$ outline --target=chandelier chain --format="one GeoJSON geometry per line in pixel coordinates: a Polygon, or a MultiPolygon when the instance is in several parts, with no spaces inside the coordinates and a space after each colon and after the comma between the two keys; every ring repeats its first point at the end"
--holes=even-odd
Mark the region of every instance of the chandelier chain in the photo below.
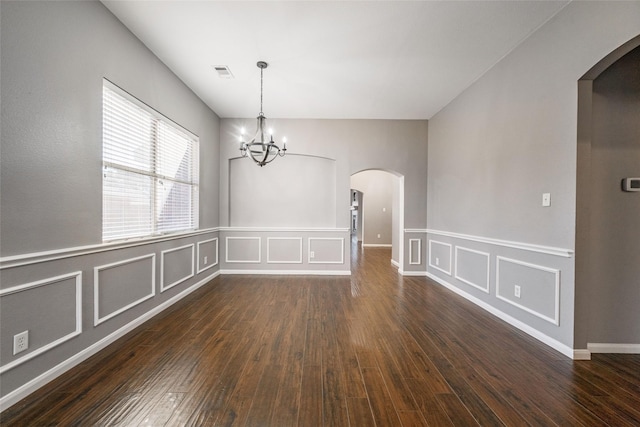
{"type": "Polygon", "coordinates": [[[261,81],[260,100],[260,115],[263,115],[263,72],[264,70],[261,66],[260,70],[261,74],[261,81]]]}

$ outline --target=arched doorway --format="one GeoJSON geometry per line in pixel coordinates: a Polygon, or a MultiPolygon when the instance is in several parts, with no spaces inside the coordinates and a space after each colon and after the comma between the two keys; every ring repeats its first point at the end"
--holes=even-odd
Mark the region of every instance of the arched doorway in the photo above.
{"type": "Polygon", "coordinates": [[[404,269],[404,176],[394,172],[378,169],[368,169],[351,174],[351,190],[352,198],[355,191],[358,201],[358,206],[356,215],[356,223],[361,229],[355,233],[358,239],[357,243],[363,247],[372,246],[391,247],[391,263],[399,269],[404,269]]]}
{"type": "Polygon", "coordinates": [[[578,82],[578,123],[576,223],[576,271],[574,348],[587,348],[589,352],[606,353],[640,353],[640,321],[637,308],[640,303],[640,228],[637,223],[640,216],[640,192],[624,192],[621,185],[622,178],[640,176],[640,75],[640,35],[614,51],[595,66],[578,82]]]}

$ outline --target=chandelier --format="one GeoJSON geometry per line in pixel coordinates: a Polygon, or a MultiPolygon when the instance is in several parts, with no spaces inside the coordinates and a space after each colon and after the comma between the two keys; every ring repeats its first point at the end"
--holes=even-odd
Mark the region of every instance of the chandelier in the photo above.
{"type": "Polygon", "coordinates": [[[261,85],[260,90],[260,112],[257,118],[257,130],[254,136],[249,142],[245,142],[244,137],[244,130],[242,128],[240,140],[241,144],[240,149],[242,157],[250,157],[255,163],[261,167],[271,162],[278,156],[283,157],[286,152],[286,138],[283,138],[283,143],[282,148],[278,147],[273,140],[273,133],[272,129],[268,129],[269,140],[265,140],[265,130],[266,118],[262,110],[263,105],[263,71],[269,65],[263,61],[258,61],[257,66],[260,70],[261,85]]]}

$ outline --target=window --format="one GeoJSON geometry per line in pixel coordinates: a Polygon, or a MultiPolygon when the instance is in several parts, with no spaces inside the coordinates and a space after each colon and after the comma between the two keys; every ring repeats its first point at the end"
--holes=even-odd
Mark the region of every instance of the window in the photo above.
{"type": "Polygon", "coordinates": [[[103,87],[103,222],[102,237],[104,241],[150,236],[173,232],[192,230],[198,228],[199,172],[199,143],[198,138],[105,80],[103,87]]]}

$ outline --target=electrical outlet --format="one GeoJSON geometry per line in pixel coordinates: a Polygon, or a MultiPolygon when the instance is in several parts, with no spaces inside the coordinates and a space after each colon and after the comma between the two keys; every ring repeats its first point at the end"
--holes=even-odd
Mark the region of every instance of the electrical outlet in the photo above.
{"type": "Polygon", "coordinates": [[[315,255],[314,251],[310,251],[310,258],[314,259],[313,258],[315,257],[315,255]]]}
{"type": "Polygon", "coordinates": [[[377,234],[377,238],[380,239],[381,237],[381,235],[379,234],[377,234]]]}
{"type": "Polygon", "coordinates": [[[520,286],[516,285],[515,285],[514,289],[514,293],[515,297],[520,298],[521,296],[521,290],[520,286]]]}
{"type": "Polygon", "coordinates": [[[551,204],[550,195],[551,197],[550,193],[543,193],[542,198],[542,206],[545,207],[549,207],[551,204]]]}
{"type": "Polygon", "coordinates": [[[208,257],[206,256],[204,256],[204,264],[206,265],[208,262],[208,257]]]}
{"type": "Polygon", "coordinates": [[[436,266],[439,266],[439,259],[437,256],[435,259],[436,266]]]}
{"type": "Polygon", "coordinates": [[[29,332],[28,330],[21,333],[14,335],[13,356],[28,349],[29,341],[29,332]]]}

